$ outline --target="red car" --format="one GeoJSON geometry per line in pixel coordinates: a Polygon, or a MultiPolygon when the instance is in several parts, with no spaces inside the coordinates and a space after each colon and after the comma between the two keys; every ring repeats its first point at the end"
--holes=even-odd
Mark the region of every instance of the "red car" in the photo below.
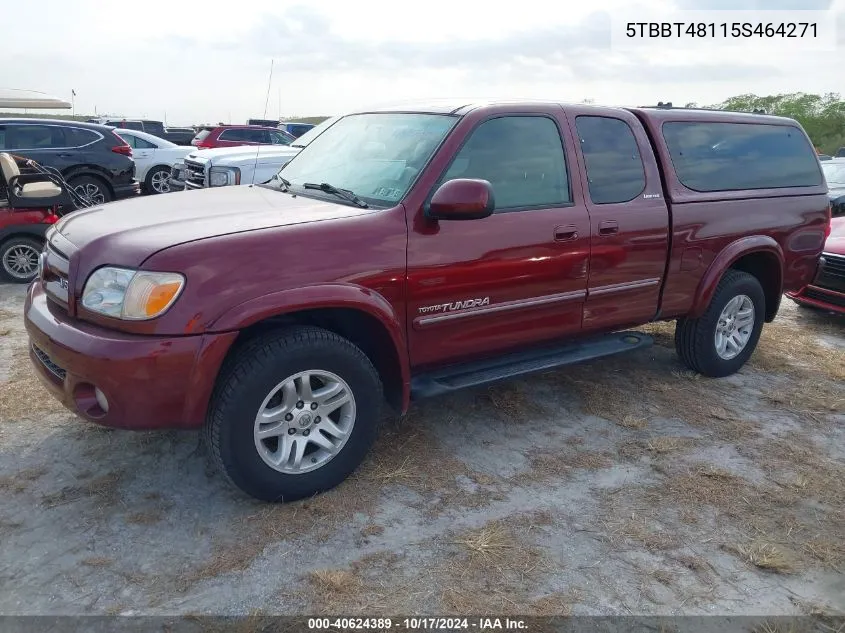
{"type": "Polygon", "coordinates": [[[647,347],[653,339],[629,328],[657,320],[676,321],[676,352],[687,368],[713,378],[738,372],[754,351],[765,323],[775,320],[784,292],[797,290],[813,281],[830,227],[829,191],[812,145],[797,121],[780,117],[678,108],[617,108],[555,103],[453,103],[356,112],[339,118],[265,184],[219,187],[120,202],[62,219],[49,230],[39,278],[29,286],[24,308],[32,363],[49,392],[86,421],[126,429],[201,428],[213,459],[230,480],[256,498],[286,501],[309,496],[337,485],[358,468],[377,436],[383,402],[406,412],[410,401],[647,347]]]}
{"type": "Polygon", "coordinates": [[[243,125],[225,125],[201,130],[190,143],[199,148],[209,148],[232,147],[247,145],[289,145],[296,139],[292,135],[280,129],[267,127],[243,125]]]}
{"type": "Polygon", "coordinates": [[[799,304],[845,314],[845,158],[835,158],[821,164],[827,183],[832,217],[830,234],[825,244],[823,255],[823,261],[818,274],[811,284],[795,292],[786,295],[799,304]]]}
{"type": "Polygon", "coordinates": [[[785,294],[799,304],[845,314],[845,216],[833,218],[831,223],[832,231],[826,242],[822,257],[823,263],[818,274],[812,283],[798,291],[785,294]]]}

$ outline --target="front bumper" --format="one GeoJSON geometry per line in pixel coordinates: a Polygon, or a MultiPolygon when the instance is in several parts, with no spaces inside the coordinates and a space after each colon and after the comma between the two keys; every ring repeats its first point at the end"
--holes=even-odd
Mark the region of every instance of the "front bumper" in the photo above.
{"type": "Polygon", "coordinates": [[[819,261],[818,267],[812,283],[795,292],[786,292],[787,296],[798,303],[840,313],[845,315],[845,293],[829,288],[825,284],[829,282],[826,278],[826,259],[823,255],[819,261]]]}
{"type": "Polygon", "coordinates": [[[25,325],[29,336],[30,358],[41,381],[52,395],[73,412],[90,421],[104,426],[128,429],[163,429],[196,428],[202,425],[216,376],[223,359],[236,333],[171,337],[133,335],[108,330],[70,318],[49,300],[37,280],[29,287],[25,304],[25,325]],[[106,396],[107,408],[103,408],[96,397],[95,386],[106,396]]]}

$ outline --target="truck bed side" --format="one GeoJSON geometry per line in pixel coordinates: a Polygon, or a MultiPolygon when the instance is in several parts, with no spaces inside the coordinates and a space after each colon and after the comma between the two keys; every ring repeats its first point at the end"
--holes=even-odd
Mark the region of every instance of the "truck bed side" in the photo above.
{"type": "MultiPolygon", "coordinates": [[[[782,292],[803,287],[812,279],[825,240],[828,200],[823,177],[818,186],[706,192],[693,190],[681,184],[661,129],[666,121],[790,124],[787,119],[749,114],[737,114],[727,118],[725,114],[701,111],[640,108],[631,110],[644,125],[658,160],[670,213],[670,248],[659,318],[664,319],[686,316],[699,317],[724,271],[731,267],[749,271],[760,279],[767,296],[767,321],[775,317],[782,292]]],[[[796,126],[793,130],[807,138],[802,129],[796,126]]]]}

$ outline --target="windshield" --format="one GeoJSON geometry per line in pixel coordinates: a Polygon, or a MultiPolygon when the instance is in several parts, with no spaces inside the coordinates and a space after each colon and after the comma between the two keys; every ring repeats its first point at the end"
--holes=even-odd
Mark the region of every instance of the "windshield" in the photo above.
{"type": "Polygon", "coordinates": [[[400,201],[435,150],[457,121],[456,117],[436,114],[375,113],[351,115],[342,118],[316,137],[278,173],[297,189],[308,183],[327,183],[337,188],[351,191],[369,204],[382,207],[395,205],[400,201]]]}
{"type": "Polygon", "coordinates": [[[845,163],[836,163],[824,162],[822,166],[825,178],[828,184],[834,184],[845,185],[845,163]]]}

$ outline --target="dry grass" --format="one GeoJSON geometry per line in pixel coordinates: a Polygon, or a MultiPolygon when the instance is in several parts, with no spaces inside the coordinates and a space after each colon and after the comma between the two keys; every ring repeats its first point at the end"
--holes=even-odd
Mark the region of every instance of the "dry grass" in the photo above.
{"type": "Polygon", "coordinates": [[[380,535],[384,532],[384,527],[373,523],[370,523],[363,527],[361,531],[361,536],[368,537],[380,535]]]}
{"type": "Polygon", "coordinates": [[[754,542],[749,544],[729,545],[725,547],[726,551],[736,555],[750,565],[765,571],[780,574],[788,574],[796,571],[796,562],[794,556],[779,546],[768,542],[754,542]]]}
{"type": "Polygon", "coordinates": [[[8,491],[17,494],[24,492],[28,489],[31,483],[39,479],[47,473],[47,469],[42,466],[37,468],[27,468],[7,476],[0,477],[0,491],[8,491]]]}
{"type": "Polygon", "coordinates": [[[132,514],[126,515],[125,522],[129,524],[140,525],[153,525],[160,522],[164,517],[164,510],[159,508],[130,513],[132,514]]]}
{"type": "Polygon", "coordinates": [[[643,417],[639,417],[631,415],[626,415],[617,424],[622,427],[634,430],[642,430],[648,427],[648,420],[643,417]]]}
{"type": "Polygon", "coordinates": [[[322,593],[341,594],[349,594],[360,589],[361,581],[354,573],[348,570],[339,570],[324,569],[315,571],[309,573],[306,580],[318,591],[322,593]]]}
{"type": "Polygon", "coordinates": [[[481,395],[478,400],[481,405],[490,405],[496,412],[499,417],[511,422],[524,422],[527,416],[535,416],[545,414],[544,410],[521,385],[510,383],[501,383],[488,388],[485,394],[481,395]]]}
{"type": "Polygon", "coordinates": [[[660,436],[648,440],[645,444],[646,449],[659,455],[675,452],[689,447],[695,442],[690,438],[677,437],[667,436],[660,436]]]}
{"type": "Polygon", "coordinates": [[[65,410],[60,403],[53,398],[41,384],[30,361],[26,346],[22,344],[12,356],[9,366],[14,368],[9,380],[0,386],[0,409],[3,413],[2,422],[26,420],[30,420],[41,414],[61,412],[65,410]]]}
{"type": "Polygon", "coordinates": [[[681,545],[676,532],[665,529],[655,518],[634,514],[620,522],[615,523],[609,522],[605,524],[605,536],[612,546],[620,539],[627,541],[635,541],[640,543],[650,552],[673,550],[681,545]]]}
{"type": "Polygon", "coordinates": [[[85,499],[91,499],[104,506],[113,506],[117,500],[117,495],[123,474],[115,471],[93,479],[81,485],[65,487],[58,491],[43,496],[41,502],[44,507],[50,508],[85,499]]]}
{"type": "Polygon", "coordinates": [[[112,558],[95,556],[83,559],[79,564],[89,567],[105,567],[110,565],[114,562],[112,558]]]}
{"type": "Polygon", "coordinates": [[[674,340],[675,322],[661,321],[663,322],[655,322],[646,324],[639,327],[637,329],[653,337],[655,345],[674,349],[674,340]]]}
{"type": "Polygon", "coordinates": [[[5,329],[0,329],[0,337],[4,337],[9,335],[12,331],[12,330],[7,328],[5,329]]]}

